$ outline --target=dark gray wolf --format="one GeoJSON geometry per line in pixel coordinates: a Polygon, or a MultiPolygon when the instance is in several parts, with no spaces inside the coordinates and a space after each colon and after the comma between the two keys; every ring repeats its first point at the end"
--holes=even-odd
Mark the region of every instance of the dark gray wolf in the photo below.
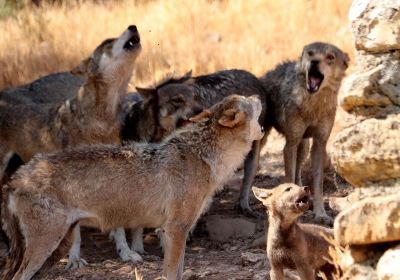
{"type": "Polygon", "coordinates": [[[311,153],[313,180],[313,209],[317,222],[332,224],[332,219],[326,214],[323,203],[323,188],[322,184],[324,159],[326,152],[326,146],[334,122],[337,104],[337,94],[349,62],[349,56],[331,44],[317,42],[305,46],[299,60],[284,63],[279,65],[260,79],[264,84],[268,108],[265,127],[267,132],[273,127],[285,136],[286,142],[284,149],[284,157],[286,181],[302,185],[301,178],[301,166],[308,153],[308,139],[312,137],[313,143],[311,153]]]}
{"type": "Polygon", "coordinates": [[[287,183],[270,190],[253,187],[254,194],[267,208],[269,225],[267,236],[267,253],[271,268],[270,274],[271,280],[284,280],[283,268],[296,269],[302,280],[312,280],[316,279],[317,272],[322,270],[329,279],[335,268],[330,264],[329,247],[330,245],[323,235],[333,239],[333,230],[316,225],[298,223],[296,219],[309,208],[310,193],[308,187],[301,187],[291,183],[287,183]]]}
{"type": "MultiPolygon", "coordinates": [[[[192,91],[194,95],[194,99],[199,106],[203,108],[207,108],[220,101],[225,97],[234,94],[239,94],[245,96],[258,95],[261,101],[263,109],[259,119],[260,124],[264,126],[267,108],[265,98],[265,91],[262,83],[252,74],[245,70],[226,70],[206,75],[188,78],[176,83],[174,87],[168,90],[173,90],[175,94],[181,91],[192,91]]],[[[254,215],[249,205],[249,191],[258,167],[259,156],[260,152],[261,140],[253,143],[252,150],[246,158],[243,183],[241,187],[239,203],[239,208],[246,214],[254,215]]],[[[165,90],[162,88],[156,88],[154,89],[138,89],[139,92],[146,90],[147,92],[165,90]]]]}
{"type": "Polygon", "coordinates": [[[185,245],[188,232],[201,214],[202,210],[216,190],[224,184],[240,164],[251,148],[253,142],[261,139],[264,135],[258,121],[262,110],[261,103],[257,97],[247,97],[232,95],[192,119],[192,123],[175,132],[159,144],[105,145],[93,146],[46,155],[38,155],[29,163],[20,168],[4,189],[6,199],[3,203],[3,223],[5,231],[10,239],[10,252],[3,279],[26,280],[31,279],[44,265],[63,254],[70,243],[77,223],[81,223],[98,227],[105,231],[120,227],[130,228],[141,227],[162,227],[164,232],[164,268],[163,275],[168,279],[181,279],[182,275],[185,245]]]}

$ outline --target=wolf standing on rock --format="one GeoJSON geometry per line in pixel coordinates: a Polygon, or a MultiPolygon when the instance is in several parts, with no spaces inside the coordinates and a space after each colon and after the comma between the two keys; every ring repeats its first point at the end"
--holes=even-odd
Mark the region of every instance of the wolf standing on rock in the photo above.
{"type": "Polygon", "coordinates": [[[326,213],[323,202],[323,165],[326,152],[326,145],[331,132],[335,117],[337,104],[337,94],[349,62],[349,56],[331,44],[317,42],[305,46],[298,62],[288,62],[278,65],[274,70],[270,71],[264,76],[260,78],[265,87],[268,110],[266,119],[268,123],[265,127],[267,132],[273,127],[285,136],[286,142],[284,149],[284,157],[286,181],[302,185],[301,178],[301,166],[308,154],[309,146],[308,137],[313,139],[311,154],[313,181],[313,210],[317,221],[321,223],[332,224],[332,220],[326,213]]]}
{"type": "Polygon", "coordinates": [[[233,95],[193,118],[190,124],[174,133],[160,144],[135,144],[123,146],[102,145],[37,156],[29,163],[18,170],[12,181],[5,186],[6,201],[3,205],[3,217],[4,227],[11,240],[11,249],[3,279],[30,280],[45,263],[50,265],[53,258],[64,254],[65,247],[69,244],[78,221],[94,225],[104,230],[120,227],[132,228],[139,227],[162,227],[164,231],[164,275],[169,279],[181,279],[182,275],[185,245],[187,234],[202,212],[203,208],[217,189],[222,187],[242,161],[251,148],[253,142],[261,139],[264,135],[258,121],[262,108],[259,98],[233,95]]]}

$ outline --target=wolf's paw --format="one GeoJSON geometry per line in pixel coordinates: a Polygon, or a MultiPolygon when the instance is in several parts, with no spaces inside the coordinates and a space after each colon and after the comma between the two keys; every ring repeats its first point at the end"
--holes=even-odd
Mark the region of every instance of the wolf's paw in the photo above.
{"type": "Polygon", "coordinates": [[[118,253],[121,259],[124,261],[129,262],[127,261],[134,263],[138,263],[143,262],[143,260],[141,256],[137,253],[136,252],[131,250],[128,248],[124,249],[118,250],[118,253]]]}
{"type": "Polygon", "coordinates": [[[141,254],[147,253],[146,252],[144,249],[143,242],[132,242],[131,246],[131,250],[141,254]]]}
{"type": "Polygon", "coordinates": [[[65,268],[68,269],[75,269],[84,267],[88,265],[87,261],[82,258],[78,258],[80,257],[76,258],[71,258],[69,259],[67,264],[65,268]]]}
{"type": "Polygon", "coordinates": [[[313,218],[314,222],[318,224],[327,226],[332,227],[334,222],[333,218],[332,218],[326,214],[324,215],[318,215],[314,213],[313,218]]]}

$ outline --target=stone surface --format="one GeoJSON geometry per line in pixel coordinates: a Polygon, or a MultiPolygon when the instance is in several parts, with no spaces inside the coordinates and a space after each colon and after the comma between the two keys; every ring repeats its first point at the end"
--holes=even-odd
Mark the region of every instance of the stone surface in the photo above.
{"type": "Polygon", "coordinates": [[[373,267],[364,265],[356,264],[355,264],[348,269],[340,279],[343,280],[378,280],[378,277],[373,267]]]}
{"type": "Polygon", "coordinates": [[[377,272],[379,279],[380,280],[393,280],[400,279],[400,245],[386,251],[380,259],[377,266],[377,272]]]}
{"type": "Polygon", "coordinates": [[[253,236],[256,230],[256,224],[245,219],[241,218],[228,218],[217,215],[212,216],[205,217],[206,223],[206,229],[209,234],[209,239],[217,241],[227,241],[232,238],[250,237],[253,236]]]}
{"type": "Polygon", "coordinates": [[[367,186],[379,181],[392,180],[396,180],[400,179],[400,114],[398,115],[391,115],[384,119],[368,119],[351,127],[345,129],[337,134],[332,144],[333,148],[331,154],[332,163],[339,174],[354,186],[367,186]]]}
{"type": "Polygon", "coordinates": [[[348,112],[363,116],[372,117],[381,117],[386,115],[400,112],[400,51],[393,51],[395,52],[380,54],[358,53],[356,57],[356,71],[344,79],[339,94],[339,104],[348,112]]]}
{"type": "Polygon", "coordinates": [[[242,263],[245,265],[250,264],[254,264],[259,262],[263,262],[263,263],[267,261],[267,258],[266,253],[259,253],[245,252],[241,254],[242,263]]]}
{"type": "Polygon", "coordinates": [[[392,181],[387,181],[379,183],[375,183],[374,186],[360,188],[356,188],[351,194],[345,197],[329,197],[329,205],[334,211],[341,212],[352,206],[355,203],[361,200],[366,198],[379,197],[386,197],[390,195],[399,194],[400,192],[400,182],[396,183],[396,179],[392,181]],[[386,183],[385,185],[382,183],[386,183]]]}
{"type": "Polygon", "coordinates": [[[400,241],[400,194],[397,194],[386,197],[378,197],[365,199],[356,203],[339,214],[335,219],[334,228],[335,238],[341,245],[357,245],[396,241],[400,241]]]}
{"type": "Polygon", "coordinates": [[[350,20],[356,47],[359,50],[366,50],[376,52],[383,52],[395,49],[400,49],[400,1],[396,0],[354,0],[349,12],[349,18],[350,20]]]}

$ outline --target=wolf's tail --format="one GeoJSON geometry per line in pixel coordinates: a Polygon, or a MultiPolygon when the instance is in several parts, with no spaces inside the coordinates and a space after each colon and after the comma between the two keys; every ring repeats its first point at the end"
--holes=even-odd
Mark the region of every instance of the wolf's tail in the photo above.
{"type": "MultiPolygon", "coordinates": [[[[0,266],[4,269],[0,279],[7,280],[11,280],[21,265],[25,248],[24,238],[20,229],[18,218],[14,214],[9,211],[8,207],[8,201],[11,190],[7,185],[1,184],[0,187],[1,196],[0,202],[2,202],[0,206],[1,212],[1,221],[0,225],[2,229],[2,233],[6,236],[9,248],[7,258],[5,262],[0,263],[0,266]]],[[[6,183],[9,181],[9,177],[1,182],[6,183]]],[[[13,173],[17,170],[15,169],[13,173]]]]}

